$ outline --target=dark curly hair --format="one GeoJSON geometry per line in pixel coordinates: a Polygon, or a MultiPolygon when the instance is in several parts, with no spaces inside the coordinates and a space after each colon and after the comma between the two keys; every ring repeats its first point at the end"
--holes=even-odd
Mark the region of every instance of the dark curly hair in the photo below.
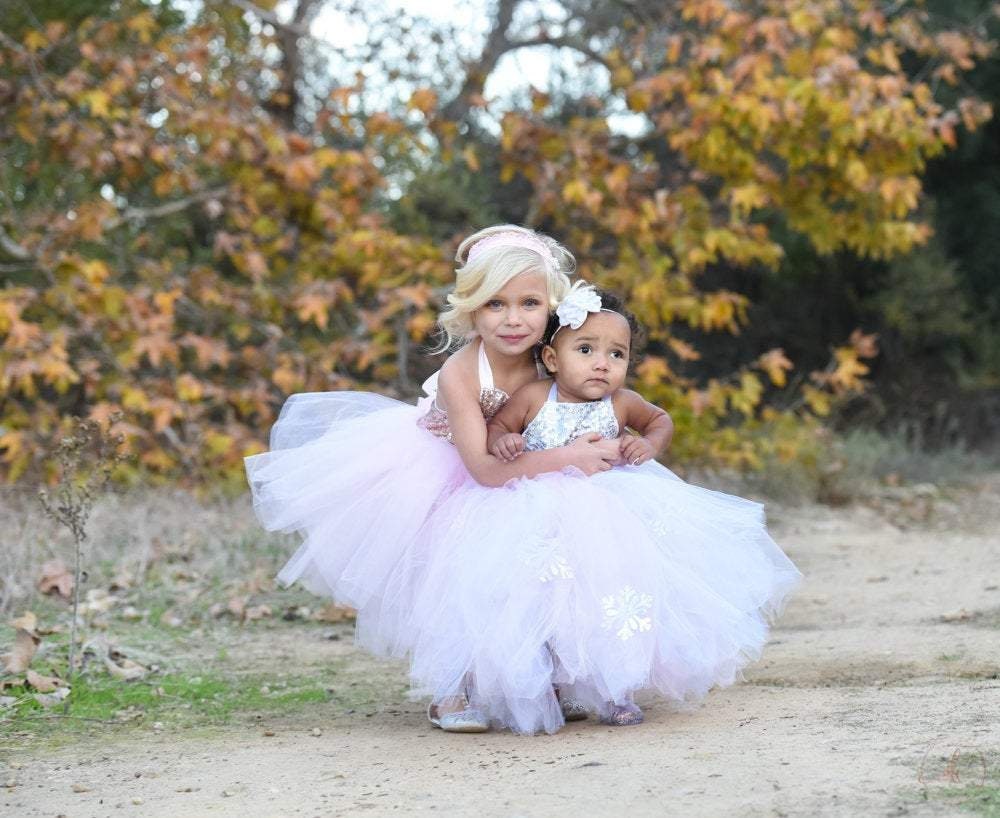
{"type": "MultiPolygon", "coordinates": [[[[624,316],[630,328],[630,344],[629,365],[630,371],[645,346],[646,338],[645,330],[631,311],[627,309],[624,299],[616,293],[596,287],[596,292],[601,300],[602,309],[610,310],[624,316]]],[[[542,338],[542,345],[550,345],[554,334],[560,325],[558,316],[553,313],[550,317],[542,338]]]]}

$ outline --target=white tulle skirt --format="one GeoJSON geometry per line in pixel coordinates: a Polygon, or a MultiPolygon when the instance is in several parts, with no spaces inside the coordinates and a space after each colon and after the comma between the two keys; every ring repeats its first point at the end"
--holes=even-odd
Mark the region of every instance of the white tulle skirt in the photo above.
{"type": "Polygon", "coordinates": [[[270,451],[244,458],[255,514],[268,531],[297,532],[303,541],[277,577],[286,586],[298,581],[313,592],[357,609],[357,640],[365,648],[378,655],[403,657],[411,646],[401,640],[412,635],[410,596],[416,589],[417,577],[405,575],[400,562],[417,570],[427,560],[420,534],[429,516],[459,486],[471,480],[454,446],[415,424],[427,410],[426,400],[415,406],[367,392],[296,393],[288,398],[271,432],[270,451]],[[390,578],[395,582],[393,592],[387,591],[390,578]]]}
{"type": "Polygon", "coordinates": [[[266,530],[299,533],[303,542],[278,575],[283,583],[301,582],[312,591],[357,609],[357,643],[379,656],[410,656],[414,694],[439,698],[464,693],[498,725],[523,733],[556,730],[564,723],[552,684],[598,713],[629,701],[634,692],[651,688],[676,701],[696,701],[714,686],[732,684],[746,664],[760,657],[770,622],[802,575],[768,535],[760,504],[687,484],[658,463],[619,468],[587,478],[574,470],[512,481],[502,488],[485,488],[473,482],[453,445],[416,425],[426,409],[364,392],[293,394],[271,432],[271,451],[245,458],[255,512],[266,530]]]}
{"type": "MultiPolygon", "coordinates": [[[[635,691],[651,688],[676,701],[696,701],[714,686],[733,684],[746,664],[760,657],[771,621],[802,576],[767,533],[760,504],[687,484],[659,463],[620,468],[588,478],[572,471],[515,481],[498,490],[467,484],[446,499],[428,521],[421,539],[434,546],[413,552],[422,565],[420,587],[408,596],[414,606],[409,621],[413,679],[417,691],[437,697],[464,693],[498,725],[524,733],[555,731],[564,723],[552,684],[599,714],[607,714],[612,703],[627,704],[635,691]]],[[[404,566],[397,578],[402,582],[411,572],[404,566]]]]}

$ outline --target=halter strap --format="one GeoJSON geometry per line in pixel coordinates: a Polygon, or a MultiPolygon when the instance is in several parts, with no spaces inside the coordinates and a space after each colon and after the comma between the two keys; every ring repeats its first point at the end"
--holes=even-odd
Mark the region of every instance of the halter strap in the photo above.
{"type": "Polygon", "coordinates": [[[480,390],[493,389],[494,385],[493,375],[485,349],[484,343],[480,340],[478,355],[478,370],[480,390]]]}

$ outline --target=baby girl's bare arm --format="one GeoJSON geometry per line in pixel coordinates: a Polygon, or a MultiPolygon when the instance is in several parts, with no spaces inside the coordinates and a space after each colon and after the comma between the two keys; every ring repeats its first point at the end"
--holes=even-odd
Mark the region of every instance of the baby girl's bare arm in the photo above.
{"type": "Polygon", "coordinates": [[[614,399],[616,412],[623,425],[639,433],[640,438],[622,437],[622,452],[628,461],[634,463],[654,458],[663,452],[670,444],[674,428],[672,420],[667,412],[647,401],[634,391],[622,389],[616,394],[614,399]]]}

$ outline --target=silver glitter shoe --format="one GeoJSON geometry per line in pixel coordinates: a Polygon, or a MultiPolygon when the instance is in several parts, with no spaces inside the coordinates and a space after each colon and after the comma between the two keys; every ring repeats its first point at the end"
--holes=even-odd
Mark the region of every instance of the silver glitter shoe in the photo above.
{"type": "Polygon", "coordinates": [[[560,699],[560,704],[564,720],[568,722],[584,720],[588,718],[588,712],[584,705],[578,701],[573,699],[568,699],[564,701],[560,699]]]}
{"type": "Polygon", "coordinates": [[[481,710],[467,706],[462,710],[441,715],[436,715],[435,705],[433,703],[428,706],[427,717],[430,723],[446,732],[463,733],[480,733],[489,731],[489,720],[481,710]]]}
{"type": "Polygon", "coordinates": [[[606,725],[615,726],[629,726],[641,724],[644,719],[643,713],[639,707],[633,703],[625,705],[620,705],[612,704],[609,714],[601,718],[601,723],[606,725]]]}

